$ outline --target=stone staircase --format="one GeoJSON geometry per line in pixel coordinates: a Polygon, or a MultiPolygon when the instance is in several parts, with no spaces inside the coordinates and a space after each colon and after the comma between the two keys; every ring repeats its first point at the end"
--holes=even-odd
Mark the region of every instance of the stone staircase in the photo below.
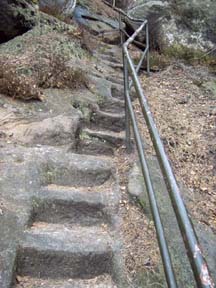
{"type": "MultiPolygon", "coordinates": [[[[123,145],[125,135],[124,130],[125,126],[124,113],[125,110],[124,105],[124,97],[123,78],[121,70],[112,68],[113,63],[121,61],[121,47],[114,45],[109,45],[102,43],[100,48],[101,52],[96,51],[95,56],[102,60],[98,65],[110,67],[110,72],[105,77],[107,82],[111,83],[111,94],[95,108],[91,116],[90,122],[86,123],[82,128],[76,143],[74,150],[77,153],[95,155],[106,155],[110,156],[114,154],[115,149],[123,145]]],[[[100,74],[94,76],[100,78],[100,74]]]]}
{"type": "MultiPolygon", "coordinates": [[[[102,288],[126,287],[123,278],[123,264],[121,258],[121,245],[119,227],[118,205],[121,197],[119,190],[118,177],[112,163],[112,158],[116,147],[121,146],[124,142],[124,110],[122,78],[120,71],[112,70],[117,75],[112,75],[118,84],[112,90],[112,96],[102,103],[98,105],[98,109],[93,112],[89,123],[84,124],[80,131],[73,153],[73,162],[59,164],[57,168],[58,177],[53,177],[43,185],[33,200],[31,215],[29,222],[19,246],[16,259],[16,280],[13,287],[20,288],[85,288],[89,287],[102,288]],[[69,166],[70,172],[66,172],[69,166]]],[[[121,51],[120,47],[105,44],[103,50],[102,64],[112,66],[120,60],[115,57],[114,50],[121,51]]]]}
{"type": "MultiPolygon", "coordinates": [[[[65,179],[68,175],[62,177],[62,181],[58,178],[50,184],[42,188],[34,198],[31,216],[28,227],[25,231],[17,253],[17,278],[19,283],[14,287],[116,287],[114,283],[118,283],[120,277],[119,272],[121,267],[120,252],[121,248],[118,235],[118,211],[119,197],[118,184],[114,169],[108,160],[92,157],[94,156],[86,156],[85,164],[80,167],[78,172],[74,174],[72,171],[70,180],[65,179]]],[[[77,157],[77,164],[84,159],[77,157]]]]}

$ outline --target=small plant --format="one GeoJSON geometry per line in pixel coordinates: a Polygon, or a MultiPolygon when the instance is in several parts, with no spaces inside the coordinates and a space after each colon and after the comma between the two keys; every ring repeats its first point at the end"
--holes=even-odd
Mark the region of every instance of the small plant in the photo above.
{"type": "Polygon", "coordinates": [[[88,86],[88,81],[86,73],[81,69],[76,67],[72,68],[74,67],[69,66],[67,61],[64,57],[57,55],[51,55],[48,59],[48,66],[45,62],[43,66],[44,67],[37,67],[36,69],[38,72],[38,86],[42,88],[66,88],[75,89],[80,88],[86,86],[88,86]]]}
{"type": "Polygon", "coordinates": [[[57,4],[51,4],[53,5],[41,7],[40,10],[44,13],[52,16],[56,18],[61,21],[65,22],[66,24],[70,24],[72,23],[72,19],[70,17],[63,14],[61,9],[60,8],[57,4]]]}
{"type": "Polygon", "coordinates": [[[64,17],[62,16],[59,6],[55,4],[47,6],[45,6],[40,8],[41,11],[58,19],[62,21],[64,17]]]}
{"type": "MultiPolygon", "coordinates": [[[[210,69],[208,70],[215,73],[216,69],[216,57],[212,54],[214,53],[206,53],[203,51],[197,49],[191,48],[179,44],[175,44],[171,46],[164,48],[161,52],[155,51],[151,51],[150,56],[150,66],[153,71],[157,71],[165,69],[167,67],[174,62],[179,61],[179,60],[187,64],[194,65],[201,65],[206,66],[210,69]]],[[[136,58],[135,60],[135,64],[137,62],[136,58]]]]}
{"type": "Polygon", "coordinates": [[[30,99],[42,100],[42,94],[36,83],[32,78],[25,75],[20,75],[13,64],[9,63],[6,61],[0,60],[0,93],[3,94],[10,96],[14,98],[17,98],[25,100],[32,100],[30,99]]]}
{"type": "Polygon", "coordinates": [[[88,79],[86,73],[80,68],[68,64],[68,60],[63,57],[56,54],[49,54],[44,58],[32,60],[30,63],[26,62],[21,57],[4,57],[0,58],[0,93],[19,99],[25,100],[25,101],[34,99],[38,100],[42,100],[43,96],[42,93],[42,89],[51,88],[62,88],[77,89],[88,86],[88,79]]]}
{"type": "Polygon", "coordinates": [[[162,70],[169,66],[171,63],[171,59],[167,55],[159,53],[155,51],[152,51],[150,54],[150,66],[153,71],[157,71],[162,70]]]}

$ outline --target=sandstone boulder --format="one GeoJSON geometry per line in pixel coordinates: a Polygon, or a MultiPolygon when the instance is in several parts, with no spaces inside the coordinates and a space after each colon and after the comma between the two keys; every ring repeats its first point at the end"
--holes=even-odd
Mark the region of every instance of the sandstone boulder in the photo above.
{"type": "Polygon", "coordinates": [[[168,47],[176,44],[191,48],[205,51],[209,51],[214,49],[216,42],[216,20],[215,16],[216,6],[216,2],[209,0],[204,1],[198,0],[189,1],[183,0],[179,1],[173,0],[153,0],[149,1],[145,0],[136,0],[134,6],[134,7],[130,9],[129,15],[149,20],[150,26],[150,35],[152,39],[160,37],[161,38],[157,40],[168,47]]]}

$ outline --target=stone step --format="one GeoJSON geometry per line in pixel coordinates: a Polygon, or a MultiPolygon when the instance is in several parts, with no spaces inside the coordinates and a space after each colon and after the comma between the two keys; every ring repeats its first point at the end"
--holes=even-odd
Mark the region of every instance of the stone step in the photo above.
{"type": "Polygon", "coordinates": [[[111,276],[109,275],[101,275],[103,276],[95,277],[92,279],[83,280],[78,279],[74,280],[75,279],[61,280],[50,280],[52,279],[47,280],[28,277],[17,277],[18,282],[15,287],[18,288],[117,288],[117,287],[114,283],[111,276]]]}
{"type": "MultiPolygon", "coordinates": [[[[118,84],[118,82],[116,81],[117,84],[114,84],[111,89],[111,93],[113,98],[121,101],[124,103],[124,87],[118,84]]],[[[136,92],[133,86],[130,91],[130,96],[132,100],[132,101],[136,98],[137,98],[136,92]]],[[[115,77],[114,79],[111,75],[111,78],[108,80],[114,80],[113,82],[115,81],[115,77]]]]}
{"type": "MultiPolygon", "coordinates": [[[[106,112],[116,113],[123,114],[125,113],[125,105],[124,100],[119,99],[112,97],[110,97],[105,101],[99,104],[100,109],[106,112]]],[[[119,90],[119,94],[123,94],[124,96],[123,92],[120,92],[119,90]]]]}
{"type": "Polygon", "coordinates": [[[106,273],[112,275],[115,270],[114,263],[114,257],[120,248],[106,229],[105,227],[83,227],[79,226],[69,227],[58,224],[34,223],[34,226],[30,229],[24,232],[24,237],[20,244],[17,254],[17,261],[16,265],[17,269],[17,275],[24,276],[29,276],[42,279],[66,279],[70,278],[89,279],[106,273]]]}
{"type": "Polygon", "coordinates": [[[73,151],[79,154],[94,155],[98,155],[113,156],[114,154],[114,147],[108,143],[106,143],[102,140],[98,138],[93,138],[89,139],[79,139],[76,144],[77,145],[72,147],[72,151],[73,151]]]}
{"type": "Polygon", "coordinates": [[[41,185],[44,186],[51,184],[61,185],[68,186],[94,186],[102,184],[112,177],[112,170],[113,172],[112,164],[109,160],[98,157],[86,155],[82,155],[66,152],[59,149],[59,153],[50,153],[47,157],[47,153],[42,155],[41,156],[43,163],[41,170],[41,185]]]}
{"type": "Polygon", "coordinates": [[[110,45],[106,43],[106,44],[101,43],[99,50],[97,53],[100,55],[106,55],[115,57],[121,59],[122,55],[122,48],[119,46],[110,45]]]}
{"type": "Polygon", "coordinates": [[[100,59],[114,63],[121,64],[122,64],[122,59],[117,57],[113,55],[101,54],[100,59]]]}
{"type": "Polygon", "coordinates": [[[83,131],[83,133],[89,137],[97,138],[102,140],[110,144],[114,146],[112,147],[118,147],[123,145],[125,141],[125,134],[122,130],[122,132],[115,132],[108,130],[95,130],[87,128],[84,128],[83,131]]]}
{"type": "MultiPolygon", "coordinates": [[[[106,71],[106,73],[102,74],[102,73],[98,71],[98,72],[93,71],[91,74],[92,79],[98,79],[96,80],[101,82],[100,83],[103,81],[109,82],[111,87],[111,85],[117,85],[121,88],[122,92],[124,88],[124,84],[123,73],[122,75],[115,71],[114,69],[110,68],[110,71],[106,71]]],[[[105,91],[102,91],[102,96],[104,92],[105,91]]]]}
{"type": "Polygon", "coordinates": [[[115,75],[111,75],[113,76],[108,75],[107,77],[106,75],[106,80],[107,80],[113,83],[114,84],[116,84],[122,87],[122,91],[124,86],[124,81],[123,77],[118,77],[115,75]]]}
{"type": "Polygon", "coordinates": [[[119,69],[123,70],[123,64],[121,63],[116,63],[112,61],[108,60],[102,60],[102,63],[107,66],[109,66],[114,69],[119,69]]]}
{"type": "Polygon", "coordinates": [[[111,89],[111,93],[113,98],[121,101],[124,103],[125,102],[124,99],[124,88],[119,86],[120,85],[113,85],[111,89]]]}
{"type": "Polygon", "coordinates": [[[104,224],[109,226],[114,225],[115,219],[118,212],[119,197],[118,188],[115,181],[110,181],[99,187],[82,187],[78,188],[52,185],[43,188],[34,199],[32,213],[31,222],[40,222],[86,226],[100,225],[104,224]]]}
{"type": "Polygon", "coordinates": [[[94,112],[91,117],[91,122],[90,127],[97,127],[98,128],[110,130],[115,132],[119,132],[125,129],[125,117],[124,113],[116,113],[106,112],[99,110],[95,112],[94,112]],[[94,126],[93,126],[92,126],[93,123],[94,126]]]}

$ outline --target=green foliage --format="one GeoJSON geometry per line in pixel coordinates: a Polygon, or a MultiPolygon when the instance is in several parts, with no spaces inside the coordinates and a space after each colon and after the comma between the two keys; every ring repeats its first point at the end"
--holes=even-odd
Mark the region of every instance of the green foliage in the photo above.
{"type": "MultiPolygon", "coordinates": [[[[151,70],[156,71],[162,70],[169,66],[172,63],[179,60],[185,63],[185,64],[196,65],[201,65],[206,66],[209,68],[210,72],[216,73],[216,56],[204,52],[200,50],[191,48],[179,44],[175,44],[171,46],[166,48],[160,53],[156,51],[151,51],[150,56],[150,64],[151,70]]],[[[134,63],[138,62],[137,58],[134,63]]]]}
{"type": "Polygon", "coordinates": [[[162,54],[155,51],[152,51],[150,54],[150,66],[153,71],[155,71],[164,69],[171,64],[171,58],[166,55],[162,53],[162,54]]]}
{"type": "Polygon", "coordinates": [[[214,67],[216,66],[216,57],[213,55],[209,54],[197,49],[191,48],[179,44],[175,44],[167,48],[163,51],[163,54],[167,57],[171,58],[172,59],[179,59],[184,61],[189,64],[195,65],[196,64],[206,65],[213,68],[214,67]]]}

